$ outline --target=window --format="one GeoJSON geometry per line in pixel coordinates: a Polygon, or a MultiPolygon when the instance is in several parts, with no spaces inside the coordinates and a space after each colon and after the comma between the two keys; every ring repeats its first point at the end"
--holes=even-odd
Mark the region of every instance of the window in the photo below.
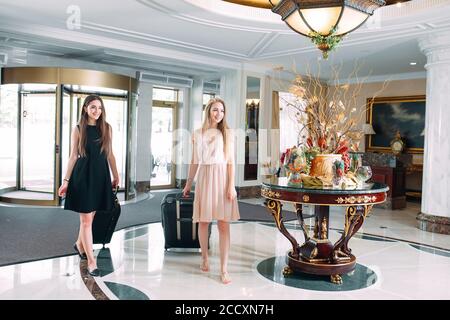
{"type": "Polygon", "coordinates": [[[307,132],[303,128],[305,124],[299,123],[297,114],[297,110],[293,107],[288,105],[290,103],[294,104],[298,104],[296,96],[288,92],[279,92],[279,100],[280,112],[279,116],[280,126],[280,152],[284,152],[288,148],[302,144],[306,140],[307,136],[307,132]]]}

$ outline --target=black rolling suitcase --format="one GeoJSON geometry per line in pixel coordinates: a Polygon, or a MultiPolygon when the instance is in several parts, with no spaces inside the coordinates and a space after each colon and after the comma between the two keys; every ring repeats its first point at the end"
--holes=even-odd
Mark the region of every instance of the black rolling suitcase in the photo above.
{"type": "Polygon", "coordinates": [[[105,244],[110,243],[113,234],[119,218],[120,217],[121,209],[119,201],[117,195],[118,187],[114,193],[114,205],[111,211],[97,211],[94,217],[93,224],[92,223],[93,243],[96,244],[101,244],[105,247],[105,244]]]}
{"type": "MultiPolygon", "coordinates": [[[[198,223],[193,223],[192,217],[193,213],[193,205],[194,195],[191,191],[189,197],[183,197],[182,193],[172,193],[165,195],[161,203],[162,224],[165,238],[165,249],[174,248],[200,248],[198,237],[198,223]]],[[[209,233],[209,237],[211,232],[211,226],[210,224],[209,233]]]]}

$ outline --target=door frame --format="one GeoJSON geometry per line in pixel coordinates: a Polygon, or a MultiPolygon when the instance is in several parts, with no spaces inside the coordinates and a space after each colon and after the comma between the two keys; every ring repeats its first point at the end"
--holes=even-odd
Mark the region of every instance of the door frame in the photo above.
{"type": "MultiPolygon", "coordinates": [[[[157,190],[175,188],[176,186],[176,162],[175,145],[176,137],[175,135],[178,128],[177,115],[178,108],[180,103],[173,101],[152,100],[152,119],[153,117],[153,107],[172,109],[172,118],[173,122],[172,135],[172,147],[171,162],[172,166],[171,173],[171,183],[166,185],[153,186],[150,178],[150,190],[157,190]]],[[[177,94],[177,101],[178,99],[178,92],[177,94]]]]}
{"type": "MultiPolygon", "coordinates": [[[[95,87],[113,88],[127,91],[128,98],[127,113],[129,115],[133,107],[130,103],[130,97],[138,92],[138,81],[132,77],[111,73],[86,69],[51,67],[10,67],[2,69],[2,76],[0,80],[0,85],[15,84],[19,84],[18,93],[19,97],[17,110],[18,114],[17,134],[18,138],[18,144],[16,169],[16,187],[6,188],[0,191],[0,202],[19,204],[42,206],[60,206],[61,200],[57,193],[62,179],[61,139],[62,141],[62,123],[63,85],[68,84],[81,85],[95,87]],[[53,190],[53,200],[38,200],[8,197],[7,193],[11,191],[19,190],[21,175],[20,163],[22,148],[21,143],[22,127],[21,120],[23,107],[20,98],[22,89],[21,84],[56,84],[55,100],[56,108],[54,121],[55,121],[54,187],[53,190]]],[[[127,193],[129,185],[128,181],[129,169],[130,130],[127,125],[127,134],[125,176],[126,181],[125,188],[127,193]]],[[[72,108],[80,107],[73,105],[72,108]]]]}

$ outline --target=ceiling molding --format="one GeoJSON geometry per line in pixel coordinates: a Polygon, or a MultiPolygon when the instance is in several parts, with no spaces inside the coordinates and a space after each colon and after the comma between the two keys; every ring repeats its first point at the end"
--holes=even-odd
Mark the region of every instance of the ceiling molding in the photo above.
{"type": "Polygon", "coordinates": [[[139,43],[124,40],[114,39],[112,42],[110,37],[95,35],[80,32],[73,30],[69,30],[38,25],[25,25],[18,23],[10,22],[6,23],[5,19],[0,20],[0,30],[8,32],[15,32],[17,35],[17,30],[22,31],[21,38],[31,41],[36,41],[35,38],[37,36],[41,38],[62,41],[66,41],[74,43],[81,43],[85,45],[113,49],[121,48],[122,51],[147,55],[148,58],[156,61],[160,58],[164,59],[179,60],[186,62],[191,62],[195,64],[214,65],[226,68],[236,69],[240,68],[240,62],[233,61],[177,50],[165,48],[139,43]]]}
{"type": "Polygon", "coordinates": [[[263,37],[260,40],[250,51],[247,55],[248,57],[253,58],[257,57],[280,35],[277,33],[269,33],[271,34],[267,34],[263,37]]]}
{"type": "Polygon", "coordinates": [[[189,49],[199,51],[205,53],[213,53],[224,56],[237,59],[246,59],[249,57],[247,55],[236,52],[221,50],[213,47],[203,46],[188,42],[176,40],[169,38],[158,36],[148,34],[130,30],[100,24],[87,21],[84,21],[81,26],[86,29],[98,31],[118,35],[144,40],[160,44],[164,44],[173,46],[181,48],[189,49]]]}
{"type": "Polygon", "coordinates": [[[426,11],[430,9],[434,9],[438,8],[442,6],[450,5],[450,0],[415,0],[402,3],[401,7],[397,7],[394,5],[385,6],[374,12],[381,11],[382,15],[382,19],[388,19],[388,20],[401,18],[402,17],[411,17],[412,15],[421,14],[426,11]]]}
{"type": "MultiPolygon", "coordinates": [[[[175,13],[169,7],[165,6],[154,0],[135,0],[136,2],[169,16],[195,23],[205,24],[217,28],[225,27],[231,29],[263,34],[253,47],[246,53],[229,50],[223,50],[210,46],[199,45],[190,41],[183,41],[136,31],[88,21],[83,21],[81,27],[85,29],[138,40],[150,42],[150,46],[165,45],[177,48],[190,50],[207,55],[213,54],[226,59],[238,60],[242,62],[258,59],[267,59],[312,52],[316,51],[315,45],[304,40],[299,48],[275,51],[265,52],[282,34],[291,37],[302,37],[288,28],[282,23],[285,32],[278,29],[264,28],[247,28],[241,25],[226,24],[216,21],[201,19],[180,13],[175,13]]],[[[430,22],[430,17],[412,21],[410,20],[389,26],[386,25],[374,28],[360,28],[353,33],[350,39],[346,39],[339,46],[344,47],[367,44],[372,42],[383,41],[408,37],[420,36],[429,31],[435,32],[440,28],[450,24],[450,18],[443,18],[430,22]]],[[[450,0],[417,0],[404,3],[401,9],[391,5],[383,8],[389,12],[406,11],[416,13],[420,10],[434,6],[439,3],[439,7],[446,3],[450,4],[450,0]]],[[[47,38],[51,34],[46,34],[47,38]]]]}
{"type": "MultiPolygon", "coordinates": [[[[204,18],[194,17],[194,16],[176,12],[160,3],[154,0],[135,0],[139,3],[152,9],[168,15],[174,18],[198,24],[206,25],[212,27],[217,27],[234,30],[254,32],[260,32],[264,33],[275,32],[283,32],[285,29],[285,25],[280,18],[279,28],[261,27],[257,27],[240,24],[236,24],[232,23],[206,19],[204,18]]],[[[201,9],[207,10],[203,8],[201,9]]]]}
{"type": "Polygon", "coordinates": [[[347,78],[330,81],[327,82],[328,85],[347,84],[351,84],[364,83],[362,84],[370,83],[374,83],[388,81],[406,80],[421,79],[426,79],[426,71],[421,72],[414,72],[397,74],[383,75],[370,76],[357,78],[353,78],[347,79],[347,78]]]}
{"type": "MultiPolygon", "coordinates": [[[[27,48],[29,52],[48,56],[63,55],[67,58],[77,58],[92,62],[98,61],[130,67],[137,66],[142,67],[156,65],[179,67],[213,69],[222,71],[226,69],[245,70],[249,69],[259,73],[268,73],[270,65],[288,65],[296,58],[300,71],[305,60],[315,60],[320,53],[307,37],[302,36],[289,29],[273,12],[266,10],[280,21],[276,23],[230,15],[226,16],[205,7],[196,6],[196,2],[212,6],[223,1],[215,0],[136,0],[126,4],[104,0],[93,3],[88,0],[80,0],[80,6],[92,5],[95,9],[107,7],[109,16],[92,11],[86,11],[80,30],[68,30],[64,22],[65,15],[55,8],[47,8],[32,2],[25,6],[26,0],[17,0],[24,5],[22,14],[13,4],[7,5],[0,15],[0,39],[17,48],[27,48]]],[[[392,53],[393,61],[401,61],[402,55],[420,57],[419,46],[415,49],[413,41],[429,36],[436,36],[450,29],[450,0],[415,0],[403,4],[401,8],[387,6],[375,11],[379,16],[370,25],[366,24],[346,37],[332,59],[327,63],[332,64],[339,59],[348,62],[355,59],[366,58],[378,74],[392,72],[396,74],[404,71],[423,70],[389,64],[384,63],[384,55],[392,53]],[[395,53],[388,48],[395,48],[395,53]]],[[[48,6],[52,0],[43,0],[48,6]]],[[[232,8],[238,5],[229,4],[232,8]]]]}
{"type": "MultiPolygon", "coordinates": [[[[263,22],[269,21],[272,24],[284,24],[276,13],[272,13],[270,9],[265,9],[242,5],[235,4],[218,0],[184,0],[184,1],[202,9],[216,14],[223,15],[244,20],[263,22]]],[[[382,20],[397,20],[402,17],[410,17],[413,15],[420,14],[429,9],[450,4],[450,0],[416,0],[412,1],[403,2],[399,8],[395,5],[386,5],[376,10],[375,13],[379,15],[382,20]]],[[[154,0],[139,0],[137,1],[151,2],[158,7],[159,3],[154,0]]]]}
{"type": "Polygon", "coordinates": [[[271,10],[249,6],[239,5],[225,1],[219,0],[184,0],[184,1],[209,12],[224,16],[254,21],[255,22],[269,22],[275,24],[283,24],[283,23],[278,15],[272,13],[271,10]]]}
{"type": "MultiPolygon", "coordinates": [[[[436,30],[422,29],[417,28],[417,29],[398,30],[389,34],[383,33],[381,29],[380,32],[372,35],[363,39],[354,37],[355,38],[345,39],[339,44],[339,48],[347,47],[358,46],[377,42],[382,41],[400,39],[404,40],[411,39],[418,37],[423,36],[431,32],[436,32],[436,30]]],[[[266,59],[299,54],[305,53],[309,53],[317,51],[317,49],[314,44],[311,43],[308,47],[306,47],[295,49],[282,50],[268,53],[266,54],[261,54],[258,58],[262,59],[266,59]]]]}

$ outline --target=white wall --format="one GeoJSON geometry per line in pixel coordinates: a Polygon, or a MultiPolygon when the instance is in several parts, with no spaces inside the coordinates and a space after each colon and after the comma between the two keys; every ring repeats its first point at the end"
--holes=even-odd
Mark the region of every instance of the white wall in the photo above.
{"type": "Polygon", "coordinates": [[[151,154],[151,141],[152,119],[152,96],[153,92],[151,83],[140,82],[138,88],[139,94],[137,112],[137,134],[136,177],[136,181],[150,181],[151,171],[152,171],[151,154]]]}

